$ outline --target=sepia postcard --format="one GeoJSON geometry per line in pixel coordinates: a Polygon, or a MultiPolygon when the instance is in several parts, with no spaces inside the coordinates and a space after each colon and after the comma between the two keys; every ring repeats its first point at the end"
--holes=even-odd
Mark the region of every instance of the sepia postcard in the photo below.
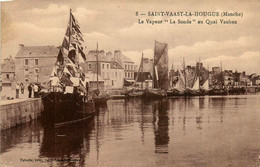
{"type": "Polygon", "coordinates": [[[1,138],[0,167],[54,167],[58,166],[79,167],[170,167],[222,167],[233,166],[260,167],[260,4],[260,0],[164,0],[102,0],[98,1],[84,0],[1,0],[1,42],[0,116],[1,138]]]}

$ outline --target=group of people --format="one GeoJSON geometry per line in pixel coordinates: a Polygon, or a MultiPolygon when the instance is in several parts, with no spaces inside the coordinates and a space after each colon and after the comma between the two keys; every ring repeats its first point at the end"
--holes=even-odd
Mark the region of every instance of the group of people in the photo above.
{"type": "MultiPolygon", "coordinates": [[[[28,86],[28,95],[29,99],[30,97],[31,99],[33,94],[35,96],[33,96],[35,98],[39,97],[38,92],[39,94],[40,89],[38,85],[37,84],[33,84],[31,82],[28,86]]],[[[16,86],[16,96],[17,100],[19,97],[19,93],[21,90],[21,94],[24,94],[24,87],[23,83],[17,83],[16,86]]]]}

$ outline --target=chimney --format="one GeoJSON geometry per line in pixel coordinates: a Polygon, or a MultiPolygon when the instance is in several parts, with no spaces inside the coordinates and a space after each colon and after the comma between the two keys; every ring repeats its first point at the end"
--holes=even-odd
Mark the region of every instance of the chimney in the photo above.
{"type": "Polygon", "coordinates": [[[24,46],[24,44],[19,44],[19,50],[21,50],[24,46]]]}

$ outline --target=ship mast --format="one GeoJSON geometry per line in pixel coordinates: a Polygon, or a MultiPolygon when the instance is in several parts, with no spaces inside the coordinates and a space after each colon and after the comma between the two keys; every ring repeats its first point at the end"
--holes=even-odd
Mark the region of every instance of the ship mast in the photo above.
{"type": "Polygon", "coordinates": [[[143,91],[143,77],[144,79],[143,74],[143,52],[142,54],[141,67],[141,79],[142,77],[141,83],[141,87],[143,91]]]}
{"type": "Polygon", "coordinates": [[[183,57],[183,64],[184,76],[185,86],[185,90],[187,88],[186,81],[186,77],[185,64],[185,59],[183,57]]]}

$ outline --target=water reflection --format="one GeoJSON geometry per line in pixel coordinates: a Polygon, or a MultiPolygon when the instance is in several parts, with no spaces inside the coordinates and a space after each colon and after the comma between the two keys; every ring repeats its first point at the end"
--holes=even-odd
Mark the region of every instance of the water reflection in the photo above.
{"type": "Polygon", "coordinates": [[[17,156],[17,152],[31,152],[26,157],[35,156],[44,159],[57,159],[54,161],[48,161],[44,166],[173,166],[214,166],[216,161],[219,162],[218,166],[229,166],[227,165],[237,166],[241,163],[245,166],[252,164],[258,158],[260,151],[259,139],[260,135],[258,128],[260,125],[259,118],[260,116],[258,111],[260,107],[258,103],[260,96],[216,96],[212,97],[204,96],[206,97],[176,98],[149,101],[140,99],[114,100],[108,100],[106,106],[100,106],[99,111],[93,119],[89,120],[86,124],[78,126],[70,126],[58,129],[43,129],[40,123],[37,121],[1,132],[1,157],[13,162],[17,167],[20,163],[13,160],[12,156],[17,156]],[[57,161],[64,159],[68,161],[57,161]],[[228,158],[224,155],[230,155],[228,158]],[[246,155],[250,152],[250,156],[246,155]]]}
{"type": "Polygon", "coordinates": [[[40,132],[42,128],[41,127],[41,123],[37,121],[32,121],[34,122],[24,124],[23,126],[19,126],[9,129],[10,130],[1,131],[1,153],[7,152],[10,149],[18,144],[25,143],[40,143],[41,141],[40,132]]]}
{"type": "Polygon", "coordinates": [[[59,128],[54,129],[48,128],[43,129],[43,138],[40,149],[40,158],[49,158],[50,160],[48,161],[50,164],[57,163],[58,166],[80,166],[84,165],[86,157],[90,151],[90,135],[91,135],[94,123],[94,120],[89,120],[88,122],[83,124],[70,126],[59,128]]]}
{"type": "Polygon", "coordinates": [[[169,123],[168,112],[167,107],[168,109],[168,102],[165,100],[159,100],[161,101],[156,101],[153,105],[153,121],[155,140],[155,153],[168,153],[169,136],[169,127],[168,129],[169,123]]]}

